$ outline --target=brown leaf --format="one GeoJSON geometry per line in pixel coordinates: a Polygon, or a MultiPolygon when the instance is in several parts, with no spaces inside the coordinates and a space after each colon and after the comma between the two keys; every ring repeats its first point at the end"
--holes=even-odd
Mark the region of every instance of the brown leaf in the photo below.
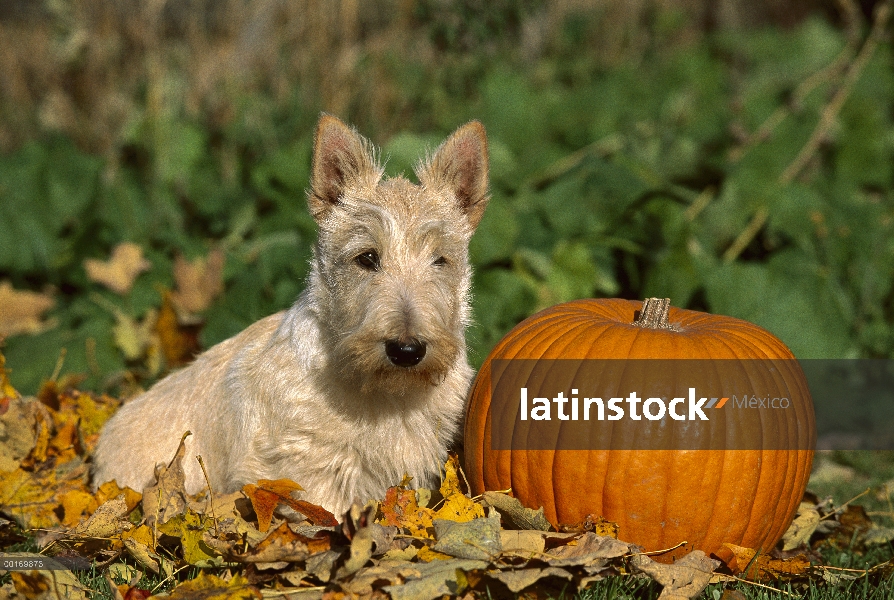
{"type": "Polygon", "coordinates": [[[754,549],[746,548],[725,542],[724,546],[730,550],[735,556],[735,564],[731,565],[735,572],[743,573],[749,579],[761,579],[790,580],[806,576],[811,565],[809,560],[802,554],[788,559],[777,559],[765,554],[758,555],[755,559],[756,552],[754,549]]]}
{"type": "Polygon", "coordinates": [[[282,561],[293,562],[306,560],[310,555],[329,550],[331,545],[328,533],[310,538],[293,532],[285,522],[269,533],[266,537],[247,553],[241,554],[236,557],[240,562],[255,563],[277,562],[282,561]]]}
{"type": "Polygon", "coordinates": [[[155,323],[155,332],[160,343],[162,352],[169,368],[186,365],[199,353],[201,347],[199,342],[198,335],[201,328],[201,324],[181,324],[171,298],[170,292],[164,294],[162,305],[155,323]]]}
{"type": "Polygon", "coordinates": [[[638,551],[638,547],[634,545],[608,537],[598,536],[591,532],[587,532],[571,542],[558,547],[547,550],[543,559],[552,566],[584,566],[590,568],[600,568],[608,564],[610,560],[638,551]]]}
{"type": "Polygon", "coordinates": [[[127,520],[128,508],[123,494],[118,497],[103,504],[83,523],[76,527],[72,532],[75,536],[87,538],[109,538],[122,532],[130,530],[134,526],[127,520]]]}
{"type": "Polygon", "coordinates": [[[174,457],[167,467],[160,465],[155,468],[156,483],[143,490],[143,513],[147,524],[154,529],[174,516],[182,514],[187,506],[187,495],[185,491],[185,478],[182,463],[185,453],[185,441],[190,432],[186,432],[183,436],[174,457]]]}
{"type": "Polygon", "coordinates": [[[700,595],[710,581],[714,570],[721,562],[709,558],[700,550],[694,550],[674,563],[668,565],[656,562],[646,555],[636,554],[631,559],[631,563],[635,570],[642,572],[648,575],[664,587],[658,600],[689,600],[700,595]]]}
{"type": "Polygon", "coordinates": [[[8,281],[0,282],[0,337],[5,337],[27,333],[38,333],[53,327],[54,323],[43,320],[43,314],[56,303],[49,295],[34,292],[14,290],[8,281]]]}
{"type": "Polygon", "coordinates": [[[329,527],[338,525],[338,521],[333,513],[318,505],[300,499],[298,500],[291,500],[290,506],[310,521],[313,525],[329,527]]]}
{"type": "Polygon", "coordinates": [[[251,502],[255,512],[258,516],[259,530],[263,532],[268,530],[273,517],[273,513],[277,506],[284,504],[303,515],[315,525],[324,526],[334,526],[338,524],[333,514],[320,506],[305,501],[292,498],[291,494],[295,491],[304,491],[300,485],[288,479],[281,479],[277,480],[259,480],[258,485],[248,484],[243,487],[243,491],[251,502]]]}
{"type": "Polygon", "coordinates": [[[189,262],[179,255],[175,260],[174,267],[174,276],[177,287],[176,291],[172,294],[172,300],[179,311],[188,314],[193,314],[202,312],[208,308],[213,300],[223,291],[223,282],[222,277],[225,260],[225,254],[220,248],[214,248],[209,252],[208,256],[189,262]]]}
{"type": "Polygon", "coordinates": [[[83,264],[89,279],[93,281],[104,285],[119,295],[126,295],[130,290],[137,277],[141,273],[150,269],[152,264],[144,258],[142,248],[136,244],[126,242],[118,244],[114,249],[108,261],[102,261],[94,259],[86,259],[83,264]]]}

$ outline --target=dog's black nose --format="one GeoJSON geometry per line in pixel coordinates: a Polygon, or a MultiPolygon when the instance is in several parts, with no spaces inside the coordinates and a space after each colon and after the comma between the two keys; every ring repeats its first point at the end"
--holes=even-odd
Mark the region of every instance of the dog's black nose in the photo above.
{"type": "Polygon", "coordinates": [[[389,359],[394,365],[402,367],[411,367],[417,364],[424,358],[426,351],[425,343],[415,339],[411,339],[404,342],[396,340],[387,341],[385,344],[386,353],[389,359]]]}

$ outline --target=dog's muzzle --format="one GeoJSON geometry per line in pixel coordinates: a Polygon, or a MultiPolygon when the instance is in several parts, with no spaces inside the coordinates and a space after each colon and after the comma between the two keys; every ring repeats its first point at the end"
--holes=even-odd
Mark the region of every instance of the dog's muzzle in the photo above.
{"type": "Polygon", "coordinates": [[[416,365],[423,359],[426,353],[426,347],[425,343],[415,339],[407,341],[391,340],[385,342],[385,349],[390,362],[396,366],[408,368],[416,365]]]}

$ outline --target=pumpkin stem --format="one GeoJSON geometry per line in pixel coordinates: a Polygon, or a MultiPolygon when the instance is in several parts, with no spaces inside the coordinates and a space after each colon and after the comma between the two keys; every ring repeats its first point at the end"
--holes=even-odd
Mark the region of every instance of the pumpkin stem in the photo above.
{"type": "Polygon", "coordinates": [[[679,327],[668,322],[668,317],[670,305],[670,298],[648,298],[644,300],[641,310],[632,325],[650,329],[662,329],[666,330],[679,331],[679,327]]]}

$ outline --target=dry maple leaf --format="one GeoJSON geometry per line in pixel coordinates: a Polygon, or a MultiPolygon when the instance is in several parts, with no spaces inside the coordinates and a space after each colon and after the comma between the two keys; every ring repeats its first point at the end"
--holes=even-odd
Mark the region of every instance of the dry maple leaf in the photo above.
{"type": "Polygon", "coordinates": [[[104,285],[119,295],[126,295],[130,290],[139,274],[150,269],[153,265],[144,258],[142,248],[137,244],[127,242],[119,244],[114,248],[108,262],[94,259],[85,259],[83,265],[90,280],[104,285]]]}
{"type": "Polygon", "coordinates": [[[56,303],[49,295],[28,291],[15,290],[8,281],[0,282],[0,337],[5,337],[27,333],[31,334],[42,332],[54,326],[54,321],[43,321],[43,314],[56,303]]]}
{"type": "Polygon", "coordinates": [[[445,473],[440,489],[443,499],[443,503],[434,514],[432,518],[445,519],[460,522],[464,522],[476,518],[481,518],[485,516],[483,507],[466,496],[461,490],[458,473],[460,469],[458,459],[455,455],[451,455],[445,464],[445,473]]]}
{"type": "Polygon", "coordinates": [[[174,276],[177,287],[176,291],[172,294],[172,300],[180,312],[190,315],[206,310],[214,299],[223,291],[223,282],[222,277],[225,260],[225,254],[220,248],[213,248],[206,257],[189,262],[181,256],[176,257],[174,265],[174,276]]]}
{"type": "Polygon", "coordinates": [[[430,537],[433,530],[433,518],[431,509],[418,506],[415,491],[401,486],[391,486],[386,492],[386,496],[381,506],[382,516],[379,523],[388,526],[395,526],[407,529],[410,535],[421,537],[430,537]]]}

